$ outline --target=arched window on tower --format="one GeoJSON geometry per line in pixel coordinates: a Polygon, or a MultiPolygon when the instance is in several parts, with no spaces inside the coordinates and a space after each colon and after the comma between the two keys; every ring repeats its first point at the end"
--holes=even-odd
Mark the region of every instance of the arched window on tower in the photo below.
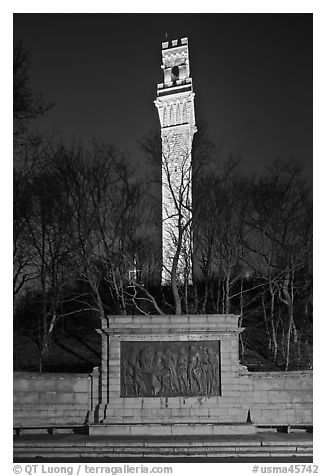
{"type": "Polygon", "coordinates": [[[187,105],[185,102],[183,106],[182,118],[182,122],[185,123],[187,122],[187,105]]]}
{"type": "Polygon", "coordinates": [[[180,104],[177,104],[176,113],[176,124],[180,124],[181,123],[181,119],[180,104]]]}
{"type": "Polygon", "coordinates": [[[167,124],[167,107],[165,106],[163,110],[163,126],[166,126],[167,124]]]}
{"type": "Polygon", "coordinates": [[[169,121],[169,125],[174,125],[174,109],[172,104],[170,107],[169,121]]]}
{"type": "Polygon", "coordinates": [[[179,67],[177,66],[173,66],[172,69],[171,74],[173,83],[174,82],[176,82],[179,78],[179,67]]]}

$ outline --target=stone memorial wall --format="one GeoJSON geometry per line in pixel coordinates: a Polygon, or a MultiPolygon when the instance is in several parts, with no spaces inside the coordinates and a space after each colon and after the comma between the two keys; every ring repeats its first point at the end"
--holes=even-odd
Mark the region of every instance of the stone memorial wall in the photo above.
{"type": "Polygon", "coordinates": [[[102,328],[102,362],[100,375],[96,368],[92,374],[67,374],[20,372],[14,372],[14,427],[21,428],[76,426],[89,425],[90,434],[102,434],[112,430],[114,434],[129,434],[133,431],[151,434],[184,434],[185,426],[202,434],[214,434],[222,428],[229,432],[252,431],[253,426],[273,425],[312,425],[312,371],[282,372],[250,372],[239,364],[239,336],[238,317],[234,315],[188,315],[184,316],[109,316],[109,326],[102,328]],[[245,424],[249,418],[252,426],[245,424]]]}
{"type": "Polygon", "coordinates": [[[93,410],[98,403],[99,376],[97,368],[90,374],[72,374],[50,373],[24,372],[14,372],[13,387],[13,424],[15,428],[45,428],[65,426],[81,426],[87,423],[93,410]]]}
{"type": "MultiPolygon", "coordinates": [[[[191,431],[207,431],[207,425],[233,424],[233,431],[236,432],[237,425],[244,425],[249,432],[250,425],[246,425],[248,409],[243,406],[242,401],[239,374],[239,332],[243,331],[238,326],[238,315],[219,315],[109,316],[109,326],[101,329],[104,345],[102,356],[102,389],[98,424],[90,427],[90,433],[99,434],[106,431],[130,434],[138,426],[137,431],[147,431],[151,434],[162,432],[162,423],[169,434],[181,434],[185,427],[177,429],[178,425],[192,425],[191,431]]],[[[210,428],[208,432],[213,433],[218,429],[210,428]]]]}

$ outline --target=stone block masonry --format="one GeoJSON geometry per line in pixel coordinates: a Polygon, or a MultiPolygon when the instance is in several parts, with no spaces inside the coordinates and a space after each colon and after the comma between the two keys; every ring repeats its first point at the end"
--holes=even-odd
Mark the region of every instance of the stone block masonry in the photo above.
{"type": "Polygon", "coordinates": [[[243,371],[240,378],[242,399],[250,409],[251,418],[253,423],[257,425],[288,425],[311,426],[313,422],[313,371],[268,372],[249,372],[243,371]]]}
{"type": "MultiPolygon", "coordinates": [[[[51,373],[41,374],[29,372],[14,372],[14,408],[13,423],[16,428],[28,428],[64,426],[81,426],[90,421],[90,417],[94,423],[94,409],[99,400],[97,389],[98,383],[97,371],[92,377],[88,374],[59,374],[51,373]],[[66,398],[69,393],[69,403],[61,400],[66,398]]],[[[305,425],[309,426],[313,424],[312,371],[276,372],[244,372],[243,368],[239,372],[241,403],[243,415],[249,410],[252,422],[257,426],[280,425],[305,425]]],[[[142,398],[137,402],[133,399],[124,399],[122,413],[120,400],[109,404],[113,420],[121,422],[121,418],[135,423],[150,421],[160,413],[160,422],[173,419],[177,423],[182,423],[187,416],[187,421],[192,421],[192,411],[187,407],[195,404],[198,410],[197,414],[202,422],[224,422],[230,419],[233,411],[238,412],[237,407],[232,407],[240,401],[229,396],[225,399],[201,397],[189,399],[179,398],[159,398],[159,413],[154,399],[150,400],[145,404],[142,398]],[[204,405],[204,412],[199,411],[204,405]],[[173,409],[179,410],[176,415],[173,409]]],[[[170,434],[171,430],[165,429],[170,434]]]]}
{"type": "Polygon", "coordinates": [[[232,432],[246,432],[247,415],[249,408],[243,405],[241,392],[238,353],[238,336],[242,329],[238,327],[238,315],[224,315],[109,316],[109,328],[102,328],[102,334],[108,336],[108,348],[105,352],[108,357],[108,365],[107,382],[103,382],[106,393],[102,392],[102,398],[95,427],[90,426],[90,434],[101,434],[101,428],[110,427],[110,431],[115,431],[111,425],[122,425],[119,430],[123,433],[123,426],[129,433],[131,424],[143,426],[143,433],[150,431],[153,425],[169,425],[172,431],[173,425],[180,424],[179,432],[193,430],[195,425],[200,425],[198,431],[205,433],[205,425],[210,425],[209,432],[217,434],[222,425],[232,424],[232,432]],[[162,362],[166,358],[168,348],[171,371],[166,370],[169,365],[165,360],[165,368],[162,362]],[[208,375],[213,383],[210,387],[208,375]],[[208,381],[206,387],[200,383],[208,381]],[[148,360],[152,361],[147,369],[148,360]],[[213,358],[216,364],[212,367],[213,358]],[[176,376],[176,368],[180,374],[176,376]]]}
{"type": "Polygon", "coordinates": [[[172,316],[110,316],[108,328],[101,329],[102,339],[102,365],[101,374],[95,369],[92,374],[69,374],[14,372],[14,426],[24,428],[72,426],[79,426],[90,424],[91,432],[100,434],[106,424],[123,434],[124,428],[138,434],[147,427],[151,431],[160,433],[160,429],[165,428],[166,434],[173,434],[172,427],[178,425],[177,433],[185,431],[186,425],[193,430],[196,424],[200,433],[206,427],[210,434],[225,433],[232,422],[232,432],[248,431],[246,424],[249,411],[253,425],[261,426],[312,425],[312,371],[280,372],[248,372],[238,361],[238,317],[231,315],[214,315],[172,316]],[[219,341],[220,392],[213,395],[144,396],[122,397],[121,388],[121,344],[127,342],[144,342],[147,346],[152,342],[170,346],[174,342],[178,342],[179,346],[219,341]]]}
{"type": "Polygon", "coordinates": [[[69,374],[47,373],[19,372],[14,373],[13,389],[14,393],[13,398],[14,406],[13,423],[15,428],[37,428],[75,426],[81,426],[87,423],[90,414],[95,406],[98,402],[98,373],[97,369],[91,374],[69,374]]]}

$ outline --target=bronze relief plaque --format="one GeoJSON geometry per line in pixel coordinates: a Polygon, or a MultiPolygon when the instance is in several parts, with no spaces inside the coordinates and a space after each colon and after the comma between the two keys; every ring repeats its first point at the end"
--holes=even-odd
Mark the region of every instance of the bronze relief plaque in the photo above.
{"type": "Polygon", "coordinates": [[[220,341],[155,342],[124,341],[121,344],[121,397],[143,397],[212,396],[221,394],[220,377],[220,341]]]}

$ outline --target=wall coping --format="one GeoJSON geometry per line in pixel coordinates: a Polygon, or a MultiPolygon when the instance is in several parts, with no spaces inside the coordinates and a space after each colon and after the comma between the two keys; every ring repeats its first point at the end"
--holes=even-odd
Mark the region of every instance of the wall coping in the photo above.
{"type": "Polygon", "coordinates": [[[144,326],[140,327],[129,328],[117,327],[113,326],[105,329],[102,329],[104,333],[111,335],[111,334],[125,336],[129,336],[132,338],[139,336],[144,336],[163,335],[168,336],[178,334],[204,335],[225,336],[229,336],[234,334],[238,334],[244,330],[244,328],[237,328],[233,329],[225,328],[221,329],[210,327],[202,328],[186,327],[182,328],[178,327],[163,327],[161,326],[157,327],[153,327],[144,328],[144,326]]]}
{"type": "Polygon", "coordinates": [[[255,372],[249,371],[243,374],[245,375],[256,378],[277,378],[281,377],[282,378],[289,377],[293,376],[294,377],[302,375],[313,375],[313,370],[299,370],[295,371],[263,371],[255,372]]]}
{"type": "Polygon", "coordinates": [[[69,378],[89,378],[92,373],[93,372],[87,373],[67,373],[45,372],[41,372],[43,373],[38,372],[18,371],[14,371],[13,374],[14,378],[24,378],[47,379],[55,379],[62,378],[60,379],[69,378]]]}
{"type": "Polygon", "coordinates": [[[243,332],[243,328],[239,328],[239,315],[231,314],[185,314],[181,315],[107,315],[108,323],[101,328],[98,332],[103,332],[106,334],[136,334],[140,333],[143,334],[164,333],[169,334],[206,333],[208,332],[221,333],[243,332]]]}
{"type": "Polygon", "coordinates": [[[198,320],[224,320],[237,319],[241,316],[238,314],[225,314],[184,314],[178,315],[172,314],[138,315],[106,315],[107,319],[111,322],[118,321],[141,322],[147,322],[151,320],[160,321],[170,320],[173,322],[177,321],[192,322],[198,320]]]}

